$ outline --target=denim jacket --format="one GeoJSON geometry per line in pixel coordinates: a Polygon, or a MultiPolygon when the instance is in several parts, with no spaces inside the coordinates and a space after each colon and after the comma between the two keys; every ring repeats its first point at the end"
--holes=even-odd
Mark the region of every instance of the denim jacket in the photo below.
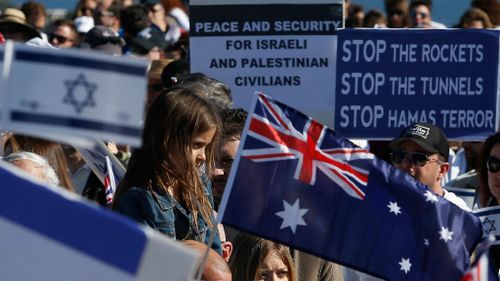
{"type": "MultiPolygon", "coordinates": [[[[198,230],[195,226],[193,213],[189,212],[168,193],[159,194],[151,192],[142,187],[132,187],[123,194],[118,205],[117,211],[135,220],[178,240],[184,240],[188,239],[195,240],[208,244],[211,232],[212,231],[202,217],[198,215],[198,230]],[[176,223],[178,228],[187,229],[187,233],[179,234],[180,230],[176,231],[176,223]]],[[[221,241],[217,230],[212,248],[220,254],[222,253],[221,241]]],[[[203,174],[202,176],[205,187],[205,193],[213,207],[213,200],[211,192],[211,184],[206,182],[203,174]]]]}

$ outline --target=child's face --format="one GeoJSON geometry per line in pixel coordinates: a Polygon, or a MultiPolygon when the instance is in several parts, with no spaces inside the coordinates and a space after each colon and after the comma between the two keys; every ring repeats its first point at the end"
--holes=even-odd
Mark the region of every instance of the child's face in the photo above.
{"type": "Polygon", "coordinates": [[[199,168],[205,161],[206,159],[205,150],[207,146],[211,143],[214,136],[216,132],[216,128],[212,128],[197,135],[193,138],[193,141],[191,145],[191,150],[192,160],[195,165],[195,166],[199,168]]]}

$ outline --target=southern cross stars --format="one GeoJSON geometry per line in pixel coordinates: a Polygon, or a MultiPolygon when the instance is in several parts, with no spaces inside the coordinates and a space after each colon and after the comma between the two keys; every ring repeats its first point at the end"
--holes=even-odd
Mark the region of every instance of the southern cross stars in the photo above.
{"type": "Polygon", "coordinates": [[[427,190],[424,195],[426,198],[426,202],[430,202],[433,203],[438,201],[437,196],[431,192],[432,191],[427,190]]]}
{"type": "Polygon", "coordinates": [[[280,229],[283,229],[289,226],[294,235],[298,225],[307,225],[303,218],[303,216],[307,213],[308,209],[301,209],[299,206],[299,198],[291,205],[283,199],[284,210],[275,214],[283,219],[280,229]]]}
{"type": "Polygon", "coordinates": [[[79,74],[75,80],[67,80],[64,82],[67,92],[63,99],[63,102],[72,105],[77,113],[81,113],[85,107],[91,107],[95,106],[95,102],[93,98],[93,95],[98,86],[94,83],[90,83],[87,79],[84,74],[79,74]],[[82,91],[85,91],[85,96],[77,95],[76,91],[79,87],[83,87],[82,91]]]}
{"type": "Polygon", "coordinates": [[[401,214],[401,209],[397,204],[397,202],[388,202],[390,203],[386,206],[390,209],[390,213],[394,213],[396,215],[401,214]]]}
{"type": "Polygon", "coordinates": [[[440,231],[439,232],[440,236],[440,240],[444,240],[446,242],[452,240],[453,238],[452,239],[453,232],[449,231],[450,230],[446,227],[444,227],[442,226],[440,231]]]}
{"type": "Polygon", "coordinates": [[[406,275],[409,272],[412,265],[409,258],[408,259],[402,258],[400,262],[399,263],[400,267],[401,266],[400,270],[404,271],[406,275]]]}

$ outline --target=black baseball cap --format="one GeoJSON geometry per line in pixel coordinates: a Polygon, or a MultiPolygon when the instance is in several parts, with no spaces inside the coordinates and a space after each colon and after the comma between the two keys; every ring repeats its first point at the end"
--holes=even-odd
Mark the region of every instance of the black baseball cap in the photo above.
{"type": "Polygon", "coordinates": [[[448,140],[446,136],[442,130],[438,127],[429,123],[419,122],[411,125],[405,128],[400,135],[400,136],[391,141],[389,145],[390,149],[396,150],[400,144],[406,141],[410,140],[418,144],[428,152],[433,153],[437,153],[444,157],[447,162],[449,154],[449,147],[448,140]]]}

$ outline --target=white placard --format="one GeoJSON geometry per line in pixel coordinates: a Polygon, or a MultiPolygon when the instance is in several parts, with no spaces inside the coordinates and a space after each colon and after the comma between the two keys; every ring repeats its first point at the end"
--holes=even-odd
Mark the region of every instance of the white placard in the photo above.
{"type": "Polygon", "coordinates": [[[191,71],[204,73],[231,86],[235,106],[248,109],[255,91],[261,91],[298,109],[329,126],[333,125],[336,53],[336,30],[342,27],[342,1],[273,1],[266,3],[241,0],[237,2],[217,0],[197,1],[190,9],[191,24],[190,47],[191,71]]]}

